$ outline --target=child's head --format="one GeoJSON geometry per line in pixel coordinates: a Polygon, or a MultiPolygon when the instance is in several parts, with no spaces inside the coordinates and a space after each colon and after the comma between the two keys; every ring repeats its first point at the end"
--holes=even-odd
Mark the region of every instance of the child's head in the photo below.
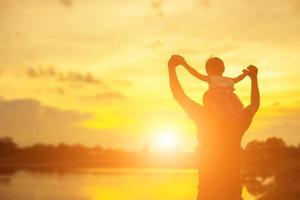
{"type": "Polygon", "coordinates": [[[222,75],[225,69],[223,61],[219,58],[217,57],[212,57],[208,59],[205,66],[206,67],[206,71],[208,75],[213,75],[211,76],[218,75],[222,75]]]}

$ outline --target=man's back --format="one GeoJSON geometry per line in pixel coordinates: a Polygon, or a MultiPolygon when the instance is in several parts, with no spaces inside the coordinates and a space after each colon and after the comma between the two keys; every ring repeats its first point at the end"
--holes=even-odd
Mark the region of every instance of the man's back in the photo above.
{"type": "Polygon", "coordinates": [[[225,121],[217,117],[204,108],[202,115],[192,119],[196,124],[198,129],[199,151],[199,193],[200,197],[207,198],[212,197],[219,198],[229,197],[235,199],[239,199],[241,194],[240,167],[240,156],[241,148],[240,146],[242,137],[249,124],[251,123],[251,118],[244,113],[241,113],[241,117],[236,121],[232,121],[228,119],[225,121]]]}

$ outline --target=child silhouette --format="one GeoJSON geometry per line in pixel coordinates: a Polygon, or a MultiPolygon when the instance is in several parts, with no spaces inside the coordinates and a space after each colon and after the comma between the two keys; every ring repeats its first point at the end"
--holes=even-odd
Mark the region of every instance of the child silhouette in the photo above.
{"type": "Polygon", "coordinates": [[[236,77],[232,78],[223,76],[225,68],[224,63],[220,58],[216,57],[212,57],[207,60],[205,67],[207,75],[202,74],[197,71],[186,62],[182,56],[177,55],[175,58],[177,64],[181,64],[183,66],[194,76],[199,79],[208,83],[209,87],[208,91],[206,91],[203,97],[203,104],[209,108],[219,116],[219,117],[227,119],[238,118],[241,110],[245,107],[238,97],[234,92],[234,84],[244,79],[247,75],[247,70],[243,70],[243,73],[236,77]]]}

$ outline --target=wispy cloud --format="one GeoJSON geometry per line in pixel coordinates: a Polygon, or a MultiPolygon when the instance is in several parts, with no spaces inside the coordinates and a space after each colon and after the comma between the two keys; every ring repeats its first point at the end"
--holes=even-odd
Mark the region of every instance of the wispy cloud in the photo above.
{"type": "Polygon", "coordinates": [[[47,77],[54,78],[59,81],[65,81],[78,82],[82,83],[95,84],[104,85],[103,81],[99,79],[94,77],[91,73],[87,73],[83,74],[78,72],[71,71],[67,72],[66,73],[55,70],[53,67],[41,68],[34,68],[30,67],[26,69],[26,74],[28,77],[33,79],[38,78],[42,78],[47,77]]]}
{"type": "MultiPolygon", "coordinates": [[[[18,143],[22,145],[29,145],[35,143],[50,143],[55,144],[63,142],[66,143],[80,143],[88,145],[99,145],[117,147],[121,145],[125,148],[128,148],[128,138],[133,141],[137,139],[127,134],[122,134],[114,129],[96,128],[89,128],[80,124],[88,120],[94,119],[95,115],[88,112],[80,112],[76,110],[67,110],[45,105],[34,99],[22,99],[6,100],[0,97],[0,137],[5,136],[11,137],[18,143]],[[115,140],[115,144],[111,142],[115,140]]],[[[97,123],[101,123],[101,121],[97,121],[97,123]]]]}
{"type": "Polygon", "coordinates": [[[26,140],[42,140],[42,141],[53,138],[58,138],[63,139],[66,135],[78,133],[84,131],[82,127],[78,127],[77,124],[84,120],[92,118],[92,115],[88,113],[81,113],[74,110],[63,110],[53,107],[41,105],[39,101],[32,99],[18,99],[8,101],[4,100],[0,101],[0,110],[1,114],[0,119],[0,126],[1,134],[12,136],[22,136],[26,140]]]}
{"type": "Polygon", "coordinates": [[[154,11],[160,16],[163,17],[165,15],[162,9],[163,1],[164,0],[152,0],[151,2],[151,6],[154,11]]]}
{"type": "Polygon", "coordinates": [[[3,11],[7,9],[8,7],[9,9],[9,0],[0,0],[0,10],[3,11]]]}
{"type": "Polygon", "coordinates": [[[128,80],[116,80],[112,82],[116,83],[115,84],[123,86],[130,86],[133,84],[128,80]]]}
{"type": "Polygon", "coordinates": [[[153,42],[149,45],[152,49],[158,49],[162,47],[163,47],[163,43],[161,41],[157,40],[153,42]]]}
{"type": "Polygon", "coordinates": [[[98,100],[120,100],[125,99],[125,97],[122,93],[116,92],[103,92],[105,93],[100,93],[96,94],[95,98],[98,100]]]}
{"type": "Polygon", "coordinates": [[[211,3],[210,0],[199,0],[197,1],[198,5],[199,5],[203,7],[207,7],[210,6],[211,3]]]}
{"type": "Polygon", "coordinates": [[[65,90],[62,88],[57,88],[56,90],[58,94],[63,95],[65,94],[65,90]]]}
{"type": "Polygon", "coordinates": [[[115,101],[119,101],[127,99],[126,98],[126,96],[120,92],[114,91],[105,91],[105,92],[94,94],[96,95],[90,96],[83,96],[79,98],[85,102],[87,101],[92,102],[100,102],[105,103],[110,102],[115,103],[115,101]]]}
{"type": "Polygon", "coordinates": [[[60,0],[61,4],[66,7],[71,7],[72,6],[74,1],[72,0],[60,0]]]}

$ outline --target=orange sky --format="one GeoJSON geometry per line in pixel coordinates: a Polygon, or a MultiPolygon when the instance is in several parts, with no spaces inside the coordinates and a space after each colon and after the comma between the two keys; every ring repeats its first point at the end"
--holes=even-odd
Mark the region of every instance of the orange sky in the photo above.
{"type": "MultiPolygon", "coordinates": [[[[208,0],[173,1],[169,0],[152,1],[148,0],[115,1],[78,0],[0,0],[0,95],[3,99],[0,103],[0,136],[11,136],[18,144],[27,145],[38,142],[49,143],[82,143],[86,145],[99,145],[136,149],[141,149],[146,144],[152,144],[159,135],[166,132],[174,135],[179,146],[185,150],[192,150],[196,143],[196,133],[194,125],[173,99],[169,89],[166,62],[171,54],[176,53],[183,55],[190,64],[204,73],[203,65],[209,56],[214,55],[222,58],[226,66],[225,76],[234,76],[240,73],[244,67],[253,64],[259,67],[259,79],[262,98],[262,105],[252,126],[244,137],[243,144],[252,139],[262,139],[272,136],[282,137],[290,144],[298,144],[300,140],[299,132],[300,128],[300,81],[298,77],[300,62],[299,52],[300,44],[300,3],[296,0],[285,1],[277,0],[258,1],[208,0]]],[[[200,102],[207,85],[189,75],[183,68],[178,73],[187,93],[196,100],[200,102]]],[[[237,93],[247,105],[249,101],[250,81],[247,79],[237,85],[237,93]]]]}

